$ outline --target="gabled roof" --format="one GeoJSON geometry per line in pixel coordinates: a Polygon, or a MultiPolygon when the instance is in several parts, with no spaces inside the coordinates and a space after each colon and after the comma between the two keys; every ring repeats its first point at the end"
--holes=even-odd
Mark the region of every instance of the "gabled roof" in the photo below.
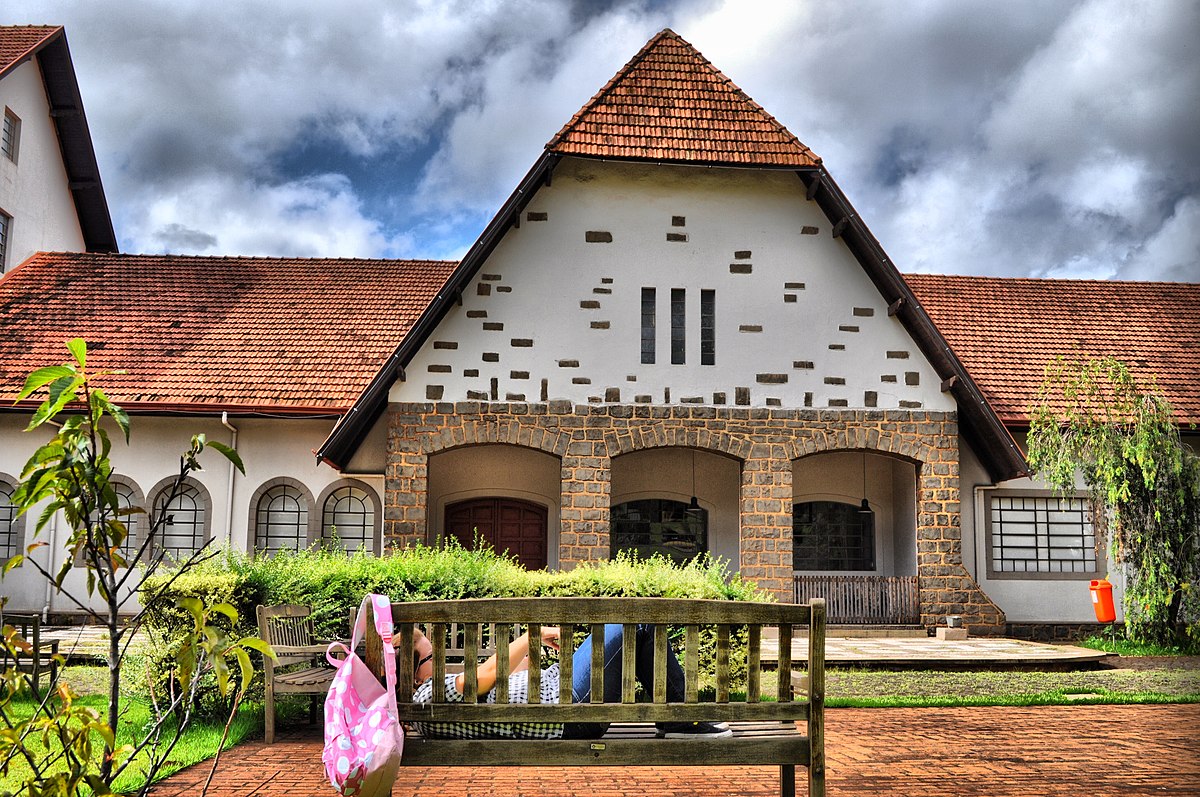
{"type": "Polygon", "coordinates": [[[565,155],[717,165],[767,167],[808,167],[821,163],[817,156],[674,31],[665,28],[614,76],[545,146],[549,152],[565,155]]]}
{"type": "Polygon", "coordinates": [[[1057,357],[1076,360],[1111,355],[1125,362],[1137,376],[1153,377],[1174,408],[1180,423],[1200,423],[1200,284],[925,275],[913,274],[904,277],[1004,423],[1024,426],[1047,367],[1057,357]]]}
{"type": "Polygon", "coordinates": [[[1027,464],[1013,438],[994,413],[874,237],[816,156],[669,28],[659,33],[559,132],[482,233],[444,287],[317,452],[319,457],[339,467],[348,461],[387,406],[388,391],[467,286],[540,187],[549,182],[555,165],[563,156],[572,156],[749,168],[786,168],[795,171],[807,193],[830,221],[834,236],[843,240],[886,301],[957,400],[962,431],[978,448],[984,465],[994,480],[1011,478],[1027,471],[1027,464]]]}
{"type": "Polygon", "coordinates": [[[0,280],[0,408],[8,410],[28,371],[69,360],[63,341],[77,336],[89,341],[89,366],[126,370],[128,374],[106,377],[103,385],[111,398],[132,412],[342,413],[354,402],[380,365],[426,307],[455,265],[452,261],[426,261],[245,258],[40,253],[0,280]]]}
{"type": "Polygon", "coordinates": [[[47,26],[0,26],[0,80],[31,58],[37,58],[57,134],[68,179],[68,187],[72,194],[86,249],[91,252],[117,252],[118,247],[84,110],[83,103],[63,28],[47,26]]]}

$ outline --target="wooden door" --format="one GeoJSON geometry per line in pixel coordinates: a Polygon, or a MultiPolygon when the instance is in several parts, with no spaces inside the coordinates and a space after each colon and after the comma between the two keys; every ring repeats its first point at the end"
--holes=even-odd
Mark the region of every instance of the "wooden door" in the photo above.
{"type": "Polygon", "coordinates": [[[446,506],[444,530],[447,537],[455,537],[465,548],[472,549],[476,536],[499,552],[508,552],[527,569],[544,569],[547,564],[547,509],[534,503],[507,498],[481,498],[456,503],[446,506]]]}

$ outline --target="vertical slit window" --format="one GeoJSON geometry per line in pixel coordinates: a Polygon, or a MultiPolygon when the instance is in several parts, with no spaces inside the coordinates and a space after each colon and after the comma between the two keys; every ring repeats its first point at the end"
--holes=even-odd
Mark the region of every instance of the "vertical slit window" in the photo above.
{"type": "Polygon", "coordinates": [[[671,289],[671,364],[685,364],[686,342],[686,289],[671,289]]]}
{"type": "Polygon", "coordinates": [[[642,288],[641,295],[641,363],[646,364],[654,364],[656,355],[655,348],[656,326],[656,288],[642,288]]]}
{"type": "Polygon", "coordinates": [[[20,120],[10,109],[5,107],[2,128],[0,132],[0,154],[15,163],[18,155],[20,120]]]}
{"type": "Polygon", "coordinates": [[[700,299],[700,352],[702,365],[715,365],[715,290],[707,289],[701,290],[700,299]]]}
{"type": "Polygon", "coordinates": [[[11,217],[0,211],[0,273],[4,273],[6,266],[6,256],[12,221],[11,217]]]}

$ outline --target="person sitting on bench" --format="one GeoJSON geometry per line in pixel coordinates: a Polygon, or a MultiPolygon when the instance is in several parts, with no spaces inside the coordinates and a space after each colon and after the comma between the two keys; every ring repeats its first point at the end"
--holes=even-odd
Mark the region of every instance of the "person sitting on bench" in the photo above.
{"type": "MultiPolygon", "coordinates": [[[[537,739],[598,739],[607,731],[608,723],[561,723],[431,722],[415,722],[416,729],[427,738],[475,739],[486,738],[537,739]]],[[[604,702],[617,703],[621,698],[621,666],[623,642],[623,626],[618,624],[605,625],[604,652],[604,702]]],[[[530,641],[526,632],[511,643],[507,651],[510,665],[509,703],[528,703],[528,653],[530,641]]],[[[414,676],[414,703],[431,703],[433,694],[433,646],[418,629],[415,633],[414,676]]],[[[591,702],[592,640],[590,634],[573,654],[572,701],[577,703],[591,702]]],[[[732,732],[725,723],[685,722],[657,724],[657,735],[666,738],[722,738],[731,736],[732,732]]],[[[635,669],[637,680],[648,695],[653,693],[653,626],[637,625],[635,669]]],[[[667,702],[684,702],[685,676],[674,652],[667,648],[667,702]]],[[[486,695],[485,703],[496,703],[497,652],[477,668],[478,693],[486,695]]],[[[555,664],[542,671],[540,685],[541,703],[558,703],[560,691],[559,666],[555,664]]],[[[444,687],[446,702],[463,702],[466,675],[446,673],[444,687]]],[[[560,630],[553,626],[541,626],[541,643],[557,650],[560,630]]]]}

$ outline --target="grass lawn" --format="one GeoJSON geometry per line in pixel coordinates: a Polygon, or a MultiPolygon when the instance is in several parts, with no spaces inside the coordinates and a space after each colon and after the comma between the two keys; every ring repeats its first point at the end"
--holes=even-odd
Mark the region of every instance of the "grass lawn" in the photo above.
{"type": "MultiPolygon", "coordinates": [[[[193,764],[212,757],[215,753],[224,729],[223,722],[193,722],[158,775],[164,777],[193,764]]],[[[102,667],[68,667],[64,672],[64,678],[81,697],[77,702],[97,710],[103,716],[107,709],[107,669],[102,667]]],[[[118,745],[134,743],[134,734],[149,724],[151,715],[146,702],[126,694],[121,701],[125,717],[118,734],[118,745]]],[[[225,749],[261,734],[262,710],[258,704],[244,704],[230,729],[225,749]]],[[[18,784],[29,774],[28,766],[22,759],[14,759],[7,776],[0,776],[0,793],[17,790],[18,784]]],[[[114,785],[117,791],[137,789],[145,780],[144,770],[135,762],[114,785]]],[[[31,698],[17,698],[11,707],[15,713],[27,718],[36,706],[31,698]]],[[[47,752],[38,739],[32,745],[38,754],[47,752]]]]}
{"type": "Polygon", "coordinates": [[[1200,671],[1191,657],[1177,657],[1173,659],[1156,660],[1154,668],[1128,667],[1119,662],[1116,668],[1057,672],[1027,671],[990,671],[888,670],[844,668],[827,670],[827,705],[831,707],[997,705],[1062,705],[1082,703],[1163,703],[1200,702],[1200,671]]]}

